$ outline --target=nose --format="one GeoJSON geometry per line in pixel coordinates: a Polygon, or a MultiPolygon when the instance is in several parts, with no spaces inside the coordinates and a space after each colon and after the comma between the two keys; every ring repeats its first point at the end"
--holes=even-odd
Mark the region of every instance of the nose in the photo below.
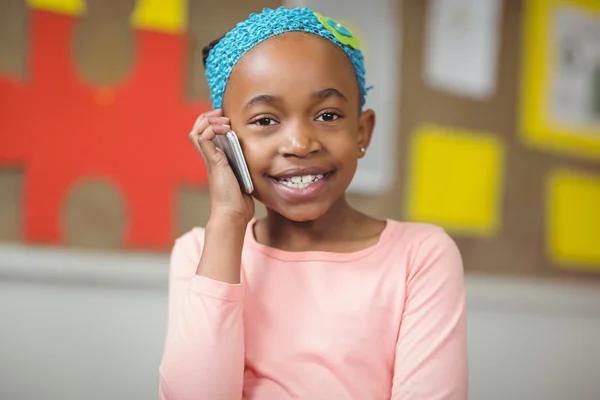
{"type": "Polygon", "coordinates": [[[298,127],[300,126],[292,127],[289,129],[282,133],[284,133],[279,150],[279,154],[285,157],[294,157],[303,158],[308,156],[313,153],[320,151],[322,148],[321,144],[316,135],[310,128],[306,127],[298,127]]]}

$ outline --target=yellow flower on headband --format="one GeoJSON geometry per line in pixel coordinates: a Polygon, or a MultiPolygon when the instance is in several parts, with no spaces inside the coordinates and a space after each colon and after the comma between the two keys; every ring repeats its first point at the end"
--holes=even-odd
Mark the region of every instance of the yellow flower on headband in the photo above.
{"type": "Polygon", "coordinates": [[[329,30],[342,44],[347,45],[355,49],[359,49],[359,43],[358,38],[354,35],[345,27],[341,24],[336,21],[321,14],[315,11],[314,14],[327,30],[329,30]]]}

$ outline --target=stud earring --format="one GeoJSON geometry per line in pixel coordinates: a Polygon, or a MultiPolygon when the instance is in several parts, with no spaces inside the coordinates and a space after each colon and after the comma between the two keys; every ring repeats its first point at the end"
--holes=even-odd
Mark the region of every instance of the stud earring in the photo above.
{"type": "Polygon", "coordinates": [[[361,153],[365,153],[366,149],[363,147],[361,147],[360,150],[361,153]]]}

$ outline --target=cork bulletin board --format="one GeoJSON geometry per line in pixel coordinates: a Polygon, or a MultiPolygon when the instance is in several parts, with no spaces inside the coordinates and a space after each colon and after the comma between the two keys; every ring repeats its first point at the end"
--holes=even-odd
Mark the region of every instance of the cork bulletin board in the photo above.
{"type": "Polygon", "coordinates": [[[531,47],[527,45],[537,16],[532,14],[543,0],[530,1],[528,9],[525,1],[504,1],[502,13],[502,26],[497,91],[488,101],[474,101],[433,90],[425,83],[422,74],[424,20],[427,12],[427,1],[404,1],[403,27],[405,40],[402,69],[400,158],[405,161],[394,196],[405,219],[430,221],[446,227],[460,245],[467,270],[498,274],[511,274],[553,277],[579,276],[579,272],[600,271],[600,163],[590,158],[571,156],[530,146],[523,140],[522,123],[531,117],[519,108],[527,101],[527,71],[531,70],[531,47]],[[585,239],[583,245],[568,239],[571,234],[585,239]]]}
{"type": "MultiPolygon", "coordinates": [[[[252,12],[282,4],[276,0],[179,1],[33,0],[5,0],[0,3],[0,241],[123,251],[168,251],[177,235],[206,222],[209,212],[206,177],[200,160],[185,137],[196,115],[210,108],[200,49],[252,12]]],[[[377,195],[352,195],[349,200],[359,208],[377,216],[436,223],[445,227],[461,247],[467,271],[547,277],[578,276],[582,273],[600,271],[600,162],[592,157],[578,157],[576,152],[557,152],[526,144],[522,107],[527,101],[527,72],[540,60],[531,57],[530,38],[544,4],[552,0],[508,1],[503,2],[497,89],[489,100],[475,101],[431,89],[423,77],[423,47],[428,1],[404,0],[397,19],[402,29],[402,58],[399,72],[400,94],[397,156],[399,165],[391,191],[377,195]]]]}

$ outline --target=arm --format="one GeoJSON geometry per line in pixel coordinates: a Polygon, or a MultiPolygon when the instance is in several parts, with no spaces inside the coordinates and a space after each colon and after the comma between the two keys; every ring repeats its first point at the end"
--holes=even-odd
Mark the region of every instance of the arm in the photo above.
{"type": "Polygon", "coordinates": [[[242,319],[243,309],[242,303],[243,291],[240,281],[241,250],[243,241],[243,231],[224,224],[209,224],[206,229],[201,259],[198,264],[189,253],[197,245],[191,236],[183,237],[176,242],[172,252],[170,264],[167,336],[160,369],[159,395],[161,400],[232,400],[241,399],[244,367],[244,335],[242,319]]]}
{"type": "Polygon", "coordinates": [[[462,259],[458,249],[453,240],[443,231],[439,230],[425,238],[419,246],[407,274],[407,288],[405,306],[396,348],[396,357],[391,400],[468,400],[468,365],[467,360],[465,300],[462,259]]]}

